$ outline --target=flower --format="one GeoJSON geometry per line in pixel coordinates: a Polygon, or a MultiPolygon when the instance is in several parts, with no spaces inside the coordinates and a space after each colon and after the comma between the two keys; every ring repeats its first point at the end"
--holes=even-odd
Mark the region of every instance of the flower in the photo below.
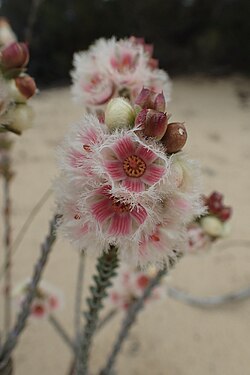
{"type": "Polygon", "coordinates": [[[232,212],[232,208],[228,206],[224,206],[223,201],[223,195],[215,191],[208,196],[203,196],[203,204],[207,209],[207,210],[202,217],[196,219],[191,223],[187,226],[188,236],[188,243],[185,249],[184,247],[184,252],[193,253],[204,250],[208,250],[211,246],[213,242],[228,235],[230,232],[230,225],[229,220],[231,216],[232,212]]]}
{"type": "Polygon", "coordinates": [[[167,73],[162,70],[158,69],[157,64],[153,64],[152,54],[153,49],[146,44],[141,40],[134,38],[116,40],[114,37],[108,40],[101,38],[90,47],[88,51],[76,53],[73,60],[73,69],[71,73],[73,83],[72,88],[73,95],[76,101],[87,107],[91,110],[104,109],[111,98],[122,96],[127,98],[133,101],[144,85],[152,89],[158,90],[163,90],[167,98],[169,98],[170,90],[170,85],[167,73]]]}
{"type": "MultiPolygon", "coordinates": [[[[139,129],[135,118],[133,124],[124,122],[124,126],[111,129],[105,123],[101,123],[94,115],[83,115],[82,121],[73,128],[60,148],[58,154],[61,175],[55,181],[56,202],[58,206],[58,210],[62,217],[60,228],[64,235],[78,248],[92,254],[100,254],[104,251],[108,251],[110,245],[116,246],[122,259],[135,266],[146,267],[150,264],[163,267],[170,257],[176,257],[176,252],[181,251],[187,240],[186,226],[204,211],[201,202],[198,167],[182,152],[171,155],[165,152],[164,146],[157,137],[148,137],[139,129]]],[[[163,103],[163,99],[159,96],[159,102],[163,103]]]]}
{"type": "Polygon", "coordinates": [[[105,185],[98,189],[94,192],[93,197],[91,204],[91,212],[93,216],[99,224],[103,232],[107,232],[111,236],[127,236],[134,233],[138,228],[138,227],[144,223],[147,217],[146,209],[139,204],[135,207],[133,207],[128,203],[124,203],[112,196],[110,192],[110,186],[105,185]]]}
{"type": "MultiPolygon", "coordinates": [[[[36,288],[35,296],[31,305],[31,315],[33,318],[38,320],[46,318],[52,313],[61,309],[63,305],[63,300],[62,293],[53,286],[44,281],[42,281],[37,289],[36,288]]],[[[17,309],[20,309],[22,303],[25,297],[29,287],[29,280],[26,280],[16,286],[13,292],[13,298],[17,309]]]]}
{"type": "Polygon", "coordinates": [[[166,167],[164,164],[164,160],[159,157],[152,149],[138,142],[130,135],[126,134],[109,146],[103,147],[102,154],[104,158],[104,168],[110,177],[114,182],[118,181],[123,186],[132,192],[141,192],[153,185],[159,182],[166,172],[166,167]]]}
{"type": "MultiPolygon", "coordinates": [[[[156,274],[156,269],[152,267],[147,270],[143,272],[133,267],[124,264],[119,268],[117,277],[113,281],[113,285],[109,291],[108,301],[115,307],[126,311],[143,293],[145,289],[148,285],[150,281],[156,274]]],[[[150,297],[147,301],[154,301],[164,297],[166,294],[164,284],[159,284],[153,291],[150,297]]]]}

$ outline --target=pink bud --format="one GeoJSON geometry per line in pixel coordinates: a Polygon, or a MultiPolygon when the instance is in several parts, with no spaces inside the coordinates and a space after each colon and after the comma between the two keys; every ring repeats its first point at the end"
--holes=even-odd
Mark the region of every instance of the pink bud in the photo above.
{"type": "Polygon", "coordinates": [[[162,92],[158,94],[155,99],[154,104],[155,110],[163,112],[165,111],[166,104],[165,99],[163,92],[162,92]]]}
{"type": "Polygon", "coordinates": [[[12,43],[2,50],[1,55],[1,63],[4,68],[7,69],[23,68],[28,64],[29,58],[29,51],[27,45],[24,43],[20,43],[14,42],[12,43]]]}
{"type": "Polygon", "coordinates": [[[143,123],[141,123],[144,135],[148,137],[153,137],[159,140],[163,137],[166,131],[168,125],[168,121],[167,116],[165,113],[156,111],[151,109],[147,109],[149,110],[146,110],[146,117],[145,114],[145,110],[143,110],[141,115],[142,119],[145,115],[145,119],[143,123]]]}
{"type": "Polygon", "coordinates": [[[165,99],[163,93],[158,94],[154,92],[154,91],[147,88],[143,88],[137,97],[134,103],[138,105],[142,108],[152,109],[157,110],[163,112],[165,111],[165,104],[166,106],[165,99]]]}
{"type": "Polygon", "coordinates": [[[159,66],[159,62],[158,60],[154,58],[150,58],[149,62],[148,64],[151,69],[157,69],[159,66]]]}
{"type": "Polygon", "coordinates": [[[166,147],[166,151],[169,153],[173,153],[177,152],[181,150],[185,144],[187,139],[187,133],[184,125],[185,124],[176,122],[177,123],[172,123],[168,124],[168,126],[166,132],[161,140],[165,147],[166,147]]]}
{"type": "Polygon", "coordinates": [[[232,214],[232,208],[228,206],[227,208],[225,205],[217,215],[221,221],[225,222],[225,221],[229,220],[232,214]]]}
{"type": "Polygon", "coordinates": [[[16,85],[21,94],[27,99],[31,97],[35,94],[36,90],[36,85],[34,79],[28,75],[24,75],[26,76],[17,77],[15,80],[16,85]]]}

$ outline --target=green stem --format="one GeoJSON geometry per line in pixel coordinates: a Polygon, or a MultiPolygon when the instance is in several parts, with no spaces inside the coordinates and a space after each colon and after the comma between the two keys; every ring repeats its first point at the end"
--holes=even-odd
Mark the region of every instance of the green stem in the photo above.
{"type": "Polygon", "coordinates": [[[116,275],[115,269],[119,266],[118,265],[117,248],[113,246],[110,246],[109,252],[102,255],[98,260],[96,269],[97,267],[98,274],[94,276],[95,285],[90,288],[91,292],[91,297],[87,299],[88,310],[84,313],[86,320],[85,326],[79,340],[79,346],[77,350],[77,355],[76,375],[87,375],[88,369],[89,355],[93,337],[97,327],[99,317],[99,313],[103,306],[102,301],[107,295],[106,291],[112,284],[110,280],[116,275]]]}

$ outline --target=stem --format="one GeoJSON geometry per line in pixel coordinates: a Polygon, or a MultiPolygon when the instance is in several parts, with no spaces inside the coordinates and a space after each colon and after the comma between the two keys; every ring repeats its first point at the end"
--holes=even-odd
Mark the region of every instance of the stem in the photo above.
{"type": "Polygon", "coordinates": [[[77,278],[76,285],[75,306],[74,327],[75,325],[75,338],[77,344],[79,337],[80,333],[81,321],[81,312],[82,304],[83,286],[84,272],[85,256],[83,251],[81,251],[79,255],[78,273],[77,278]]]}
{"type": "Polygon", "coordinates": [[[4,180],[4,207],[3,211],[4,227],[4,243],[5,257],[4,266],[6,270],[4,282],[4,331],[5,337],[7,337],[11,324],[11,318],[12,312],[11,305],[12,277],[11,267],[12,265],[11,237],[11,210],[10,187],[10,181],[11,179],[9,175],[5,173],[3,176],[4,180]]]}
{"type": "Polygon", "coordinates": [[[49,232],[44,242],[41,246],[41,253],[39,258],[34,268],[33,275],[25,298],[22,304],[21,309],[17,317],[14,327],[10,332],[3,346],[0,350],[0,363],[8,360],[13,350],[17,344],[19,337],[25,326],[30,313],[30,310],[33,299],[35,296],[36,290],[42,275],[44,269],[56,238],[56,228],[57,230],[59,216],[55,215],[50,223],[49,232]]]}
{"type": "MultiPolygon", "coordinates": [[[[49,189],[48,189],[32,209],[30,213],[25,221],[22,226],[12,243],[11,250],[13,255],[14,257],[14,255],[18,249],[23,239],[35,217],[40,210],[51,195],[53,190],[49,189]]],[[[5,264],[0,270],[0,281],[6,271],[6,269],[5,264]]]]}
{"type": "Polygon", "coordinates": [[[181,290],[177,289],[173,287],[168,287],[168,295],[173,298],[177,300],[188,304],[193,306],[206,308],[219,306],[219,305],[223,304],[242,300],[250,297],[250,287],[234,292],[229,293],[224,295],[213,296],[207,297],[196,297],[192,295],[181,290]]]}
{"type": "Polygon", "coordinates": [[[13,362],[11,358],[6,362],[2,363],[0,363],[0,375],[12,375],[13,373],[13,362]]]}
{"type": "MultiPolygon", "coordinates": [[[[135,321],[139,312],[144,306],[145,301],[150,295],[153,290],[159,283],[162,278],[167,272],[166,266],[163,270],[159,270],[156,276],[150,280],[149,284],[145,289],[142,296],[135,301],[130,307],[126,316],[123,321],[122,326],[116,340],[110,355],[106,363],[105,367],[101,370],[100,375],[107,375],[111,374],[112,369],[116,361],[118,355],[121,349],[124,342],[127,337],[131,327],[135,321]]],[[[175,260],[171,259],[170,258],[169,267],[171,267],[175,264],[175,260]]]]}
{"type": "Polygon", "coordinates": [[[118,312],[118,309],[117,309],[113,308],[115,309],[110,310],[99,323],[97,326],[97,331],[98,331],[103,328],[106,324],[116,316],[118,312]]]}
{"type": "Polygon", "coordinates": [[[104,254],[98,259],[97,263],[97,267],[98,274],[94,276],[95,285],[90,288],[91,292],[91,297],[87,299],[88,310],[84,313],[86,320],[85,326],[83,331],[80,337],[79,344],[79,348],[77,361],[76,368],[76,375],[87,375],[88,369],[89,354],[92,342],[93,337],[96,330],[99,316],[99,313],[103,306],[101,301],[107,296],[106,289],[112,285],[111,280],[116,274],[115,270],[118,266],[117,248],[113,246],[110,246],[109,252],[104,254]]]}
{"type": "Polygon", "coordinates": [[[51,314],[50,314],[48,318],[49,321],[53,327],[59,335],[67,345],[74,353],[75,351],[75,346],[73,341],[65,330],[61,324],[56,318],[56,317],[51,314]]]}

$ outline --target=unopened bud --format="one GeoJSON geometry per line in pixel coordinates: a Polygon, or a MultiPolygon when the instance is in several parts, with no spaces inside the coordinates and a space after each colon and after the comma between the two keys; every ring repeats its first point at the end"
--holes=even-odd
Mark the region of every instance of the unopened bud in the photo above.
{"type": "Polygon", "coordinates": [[[15,41],[16,41],[16,37],[12,29],[11,28],[9,23],[5,18],[1,17],[0,18],[0,45],[3,46],[7,45],[15,41]]]}
{"type": "Polygon", "coordinates": [[[217,217],[213,216],[208,216],[201,218],[200,224],[203,229],[207,234],[213,237],[218,237],[222,236],[224,232],[224,228],[223,224],[217,217]]]}
{"type": "Polygon", "coordinates": [[[187,133],[184,125],[185,124],[176,122],[176,123],[169,123],[165,134],[161,141],[164,145],[166,147],[166,151],[169,153],[173,153],[177,152],[181,150],[185,144],[187,139],[187,133]]]}
{"type": "MultiPolygon", "coordinates": [[[[148,109],[150,110],[146,110],[146,114],[145,119],[143,124],[142,122],[142,128],[144,135],[148,137],[153,137],[157,139],[155,140],[160,140],[164,135],[166,131],[168,124],[168,119],[166,114],[162,112],[154,111],[156,110],[148,109]]],[[[145,112],[143,112],[144,116],[145,112]]]]}
{"type": "Polygon", "coordinates": [[[25,43],[21,43],[13,42],[2,50],[1,53],[1,63],[4,68],[8,70],[9,69],[18,69],[23,68],[28,64],[29,58],[29,51],[27,46],[25,43]]]}
{"type": "Polygon", "coordinates": [[[153,109],[159,111],[164,112],[165,110],[166,105],[165,100],[163,93],[158,94],[151,90],[146,88],[143,88],[135,100],[135,104],[139,105],[142,108],[153,109]]]}
{"type": "Polygon", "coordinates": [[[33,123],[34,115],[33,108],[25,104],[18,104],[12,111],[9,116],[10,118],[10,128],[16,131],[17,132],[21,133],[25,130],[32,127],[33,123]]]}
{"type": "Polygon", "coordinates": [[[133,108],[127,100],[123,98],[113,98],[108,104],[105,113],[105,122],[108,127],[110,130],[114,130],[118,128],[122,128],[131,127],[134,123],[135,116],[135,112],[133,108]]]}
{"type": "Polygon", "coordinates": [[[36,85],[34,79],[28,75],[24,75],[24,76],[17,77],[15,80],[16,85],[21,94],[27,99],[28,99],[34,95],[36,91],[36,85]]]}

